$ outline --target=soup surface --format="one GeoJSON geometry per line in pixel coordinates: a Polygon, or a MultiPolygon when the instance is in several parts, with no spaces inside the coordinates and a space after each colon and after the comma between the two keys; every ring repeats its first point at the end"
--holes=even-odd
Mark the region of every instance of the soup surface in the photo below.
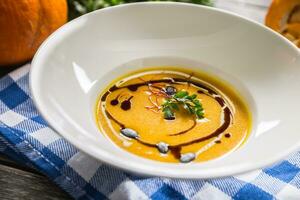
{"type": "Polygon", "coordinates": [[[167,68],[165,67],[136,72],[123,77],[113,82],[106,90],[101,93],[97,106],[96,115],[97,122],[102,133],[106,135],[111,141],[121,148],[127,151],[142,157],[154,160],[166,162],[182,162],[182,163],[207,161],[222,156],[240,146],[246,139],[250,131],[251,123],[251,116],[245,104],[236,91],[226,84],[219,80],[213,77],[202,73],[187,71],[171,67],[167,68]]]}

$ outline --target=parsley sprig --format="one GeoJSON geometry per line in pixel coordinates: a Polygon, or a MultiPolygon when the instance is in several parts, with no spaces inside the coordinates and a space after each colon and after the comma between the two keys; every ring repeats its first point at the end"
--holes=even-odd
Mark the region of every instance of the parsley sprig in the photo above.
{"type": "Polygon", "coordinates": [[[195,115],[197,119],[201,119],[204,118],[204,111],[201,102],[197,99],[197,95],[195,94],[189,95],[188,91],[181,90],[172,95],[170,95],[167,97],[162,105],[162,109],[164,116],[164,118],[170,120],[175,119],[175,111],[179,111],[180,106],[184,108],[189,114],[194,115],[195,115]]]}

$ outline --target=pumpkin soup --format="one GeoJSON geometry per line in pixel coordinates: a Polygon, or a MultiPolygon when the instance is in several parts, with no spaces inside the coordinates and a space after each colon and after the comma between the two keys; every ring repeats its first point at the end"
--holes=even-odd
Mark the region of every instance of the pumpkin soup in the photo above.
{"type": "Polygon", "coordinates": [[[198,73],[186,71],[175,68],[166,68],[164,67],[133,73],[117,80],[110,85],[106,90],[101,93],[97,106],[96,115],[97,122],[102,133],[106,135],[113,143],[129,152],[149,159],[166,162],[178,162],[187,163],[192,161],[197,162],[210,160],[221,156],[233,150],[243,143],[249,134],[251,123],[251,117],[246,105],[236,91],[226,84],[215,78],[202,73],[198,73]]]}

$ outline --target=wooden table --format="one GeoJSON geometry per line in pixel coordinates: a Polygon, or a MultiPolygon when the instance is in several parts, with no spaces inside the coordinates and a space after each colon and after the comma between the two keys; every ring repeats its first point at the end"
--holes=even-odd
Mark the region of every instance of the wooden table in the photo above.
{"type": "Polygon", "coordinates": [[[19,199],[42,200],[46,200],[71,199],[71,197],[58,187],[49,180],[43,175],[36,171],[14,162],[5,156],[0,153],[0,198],[3,200],[15,200],[19,199]]]}
{"type": "MultiPolygon", "coordinates": [[[[0,154],[0,198],[3,200],[22,199],[43,200],[70,199],[72,198],[43,175],[35,170],[29,168],[20,164],[16,163],[8,158],[4,155],[0,154]]],[[[244,16],[251,18],[259,22],[263,22],[264,17],[267,7],[271,0],[215,0],[215,5],[217,7],[232,11],[244,16]]],[[[0,69],[0,76],[4,75],[16,68],[18,66],[4,69],[0,69]]]]}

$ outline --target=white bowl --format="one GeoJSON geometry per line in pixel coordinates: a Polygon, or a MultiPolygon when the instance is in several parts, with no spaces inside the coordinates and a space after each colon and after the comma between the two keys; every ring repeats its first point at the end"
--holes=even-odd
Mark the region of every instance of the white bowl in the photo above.
{"type": "Polygon", "coordinates": [[[230,13],[212,8],[180,3],[138,3],[118,6],[104,9],[83,16],[67,24],[54,33],[40,48],[33,61],[30,76],[31,91],[36,105],[41,114],[54,129],[79,149],[104,162],[123,169],[140,174],[181,178],[206,178],[230,175],[263,167],[283,158],[300,146],[300,124],[298,120],[300,113],[300,58],[298,49],[284,38],[261,25],[230,13]],[[134,155],[120,149],[100,133],[95,121],[94,112],[97,96],[105,86],[117,77],[135,69],[152,65],[173,65],[206,71],[219,76],[233,85],[247,100],[254,118],[254,125],[251,135],[246,144],[225,156],[208,162],[184,164],[169,164],[145,159],[134,155]]]}

